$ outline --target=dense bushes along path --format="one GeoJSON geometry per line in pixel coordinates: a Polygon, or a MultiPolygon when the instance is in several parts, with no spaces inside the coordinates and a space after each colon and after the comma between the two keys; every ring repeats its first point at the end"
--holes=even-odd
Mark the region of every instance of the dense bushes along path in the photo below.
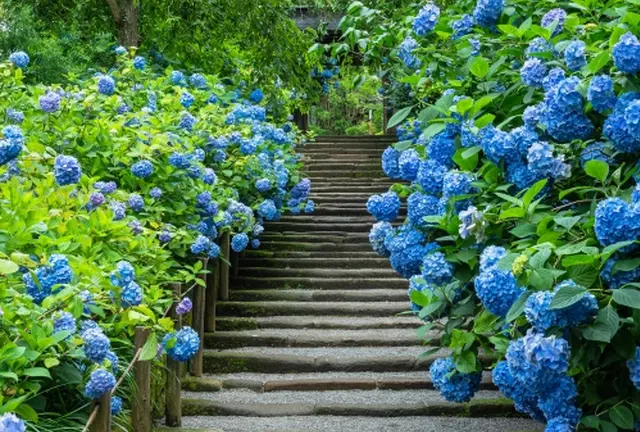
{"type": "Polygon", "coordinates": [[[500,400],[487,379],[483,390],[470,405],[446,403],[431,387],[427,370],[432,358],[417,358],[425,350],[415,333],[420,321],[412,316],[395,316],[408,309],[407,282],[391,269],[387,259],[372,253],[367,236],[372,220],[366,213],[365,204],[370,194],[384,192],[391,185],[379,170],[380,154],[390,141],[388,137],[324,138],[305,148],[307,172],[313,183],[312,197],[318,206],[313,216],[286,217],[268,224],[261,251],[247,251],[232,285],[231,301],[219,305],[218,333],[206,337],[205,378],[185,381],[184,408],[184,426],[188,428],[221,428],[227,431],[285,430],[352,431],[428,431],[432,430],[467,431],[480,429],[484,431],[535,430],[534,422],[504,417],[512,414],[510,403],[500,400]]]}

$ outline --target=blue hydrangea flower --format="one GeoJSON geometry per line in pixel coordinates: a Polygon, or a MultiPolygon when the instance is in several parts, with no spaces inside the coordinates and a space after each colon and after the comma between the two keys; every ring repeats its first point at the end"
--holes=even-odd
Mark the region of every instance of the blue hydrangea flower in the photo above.
{"type": "Polygon", "coordinates": [[[26,432],[26,426],[23,420],[18,417],[12,413],[4,413],[0,418],[0,429],[4,432],[26,432]]]}
{"type": "Polygon", "coordinates": [[[209,240],[206,236],[202,235],[199,235],[191,246],[191,252],[195,254],[201,254],[207,251],[211,246],[211,240],[209,240]]]}
{"type": "Polygon", "coordinates": [[[194,73],[189,77],[189,81],[190,85],[194,87],[194,88],[203,89],[207,87],[207,81],[203,74],[198,73],[194,73]]]}
{"type": "Polygon", "coordinates": [[[502,12],[504,5],[504,0],[478,0],[473,13],[473,17],[478,25],[489,28],[493,28],[497,22],[502,12]]]}
{"type": "Polygon", "coordinates": [[[23,122],[25,118],[24,112],[10,108],[6,110],[6,115],[9,121],[13,122],[11,123],[19,124],[23,122]]]}
{"type": "Polygon", "coordinates": [[[544,391],[539,392],[538,405],[547,420],[561,420],[562,424],[568,425],[570,430],[575,430],[575,427],[579,422],[582,416],[582,411],[576,407],[577,387],[573,378],[561,375],[554,380],[552,385],[544,391]]]}
{"type": "Polygon", "coordinates": [[[117,55],[123,55],[127,53],[127,49],[123,46],[116,46],[118,47],[114,48],[114,53],[117,55]]]}
{"type": "Polygon", "coordinates": [[[122,306],[125,308],[139,305],[142,301],[143,294],[142,289],[135,281],[133,281],[124,286],[121,293],[121,298],[122,306]]]}
{"type": "Polygon", "coordinates": [[[153,173],[154,169],[152,163],[148,161],[144,160],[136,163],[132,165],[131,170],[132,174],[139,178],[147,178],[153,173]]]}
{"type": "Polygon", "coordinates": [[[607,246],[618,242],[635,239],[637,230],[630,211],[628,203],[619,198],[609,198],[598,203],[595,213],[595,230],[596,236],[602,246],[607,246]]]}
{"type": "MultiPolygon", "coordinates": [[[[520,158],[525,159],[531,146],[540,139],[538,133],[533,129],[529,127],[525,126],[523,127],[519,127],[514,129],[509,132],[509,137],[510,143],[514,145],[517,151],[520,158]]],[[[512,160],[515,158],[509,155],[508,159],[512,160]]]]}
{"type": "Polygon", "coordinates": [[[423,188],[426,193],[436,195],[442,193],[444,176],[447,174],[447,168],[434,160],[429,159],[421,162],[418,171],[416,178],[416,182],[423,188]]]}
{"type": "Polygon", "coordinates": [[[109,96],[114,94],[116,85],[115,80],[111,77],[107,75],[101,75],[98,80],[97,84],[98,92],[101,94],[109,96]]]}
{"type": "Polygon", "coordinates": [[[614,46],[612,52],[615,66],[622,72],[630,75],[634,75],[640,71],[640,43],[635,35],[630,32],[626,32],[614,46]]]}
{"type": "Polygon", "coordinates": [[[111,181],[107,182],[99,181],[94,184],[94,188],[98,190],[105,195],[109,195],[117,190],[117,185],[115,182],[111,181]]]}
{"type": "Polygon", "coordinates": [[[521,384],[512,374],[507,361],[500,361],[493,370],[492,377],[494,383],[503,395],[514,401],[514,405],[516,410],[521,413],[527,414],[537,421],[544,421],[545,419],[543,414],[538,407],[537,395],[529,386],[521,384]]]}
{"type": "Polygon", "coordinates": [[[496,267],[492,267],[485,271],[483,271],[475,278],[475,290],[478,297],[487,310],[496,316],[505,317],[510,308],[524,291],[521,287],[519,287],[513,273],[501,270],[496,267]]]}
{"type": "Polygon", "coordinates": [[[163,194],[163,190],[158,187],[153,187],[149,192],[150,197],[157,200],[161,198],[163,194]]]}
{"type": "Polygon", "coordinates": [[[555,180],[559,180],[569,178],[571,173],[571,167],[564,162],[564,157],[561,155],[554,157],[553,152],[553,147],[548,143],[540,141],[530,145],[527,155],[528,169],[538,178],[542,178],[547,177],[555,180]]]}
{"type": "Polygon", "coordinates": [[[290,194],[293,199],[302,200],[307,198],[310,192],[311,182],[308,178],[303,179],[291,189],[290,194]]]}
{"type": "Polygon", "coordinates": [[[233,236],[231,242],[231,247],[233,251],[238,252],[242,252],[247,246],[249,242],[249,239],[246,233],[240,233],[233,236]]]}
{"type": "Polygon", "coordinates": [[[180,71],[175,70],[171,72],[170,77],[172,84],[177,85],[183,85],[185,82],[185,77],[184,73],[180,71]]]}
{"type": "Polygon", "coordinates": [[[439,358],[434,361],[429,370],[432,382],[434,386],[447,401],[461,403],[470,401],[475,393],[479,388],[482,376],[481,372],[471,373],[466,374],[457,371],[453,360],[450,356],[446,358],[439,358]]]}
{"type": "Polygon", "coordinates": [[[443,195],[446,199],[458,196],[473,193],[473,177],[470,173],[452,170],[445,175],[443,183],[443,195]]]}
{"type": "Polygon", "coordinates": [[[271,188],[271,184],[270,180],[266,178],[264,178],[256,180],[255,185],[257,190],[262,193],[267,192],[271,188]]]}
{"type": "Polygon", "coordinates": [[[541,87],[544,79],[547,73],[547,68],[541,60],[537,58],[533,58],[526,60],[523,66],[520,71],[520,75],[522,80],[525,85],[532,87],[541,87]]]}
{"type": "Polygon", "coordinates": [[[390,262],[393,268],[400,274],[407,279],[420,273],[420,268],[425,254],[439,247],[438,243],[433,243],[425,244],[425,235],[416,229],[411,225],[403,225],[397,230],[390,230],[384,240],[384,246],[390,253],[390,262]]]}
{"type": "Polygon", "coordinates": [[[507,255],[506,249],[500,246],[490,245],[485,248],[481,254],[480,259],[480,271],[483,272],[487,271],[492,268],[494,268],[498,265],[499,261],[507,255]]]}
{"type": "Polygon", "coordinates": [[[128,201],[128,205],[133,211],[138,212],[142,211],[144,209],[144,205],[145,205],[143,197],[139,194],[135,193],[132,193],[129,197],[128,201]]]}
{"type": "Polygon", "coordinates": [[[78,183],[82,174],[81,168],[76,158],[71,156],[60,155],[56,157],[54,164],[54,176],[57,184],[61,186],[78,183]]]}
{"type": "Polygon", "coordinates": [[[0,140],[0,166],[4,165],[15,160],[19,155],[23,149],[24,139],[22,131],[18,126],[11,125],[3,128],[4,139],[0,140]]]}
{"type": "Polygon", "coordinates": [[[640,100],[635,100],[627,106],[624,112],[624,117],[626,124],[627,130],[632,137],[636,140],[640,140],[640,100]]]}
{"type": "Polygon", "coordinates": [[[47,297],[60,291],[58,285],[65,285],[70,283],[73,277],[73,270],[70,268],[68,259],[62,255],[55,254],[50,256],[46,265],[39,267],[33,272],[37,278],[34,280],[32,273],[24,273],[23,280],[27,289],[27,294],[31,296],[38,305],[47,297]],[[36,279],[40,283],[36,283],[36,279]]]}
{"type": "Polygon", "coordinates": [[[600,113],[603,113],[614,108],[616,101],[616,96],[614,92],[613,82],[609,75],[597,75],[591,79],[587,95],[587,99],[592,105],[594,109],[600,113]]]}
{"type": "Polygon", "coordinates": [[[260,240],[258,239],[253,239],[250,241],[250,245],[252,249],[258,249],[260,246],[260,240]]]}
{"type": "Polygon", "coordinates": [[[255,103],[256,104],[260,103],[263,99],[264,98],[264,94],[261,89],[254,89],[250,94],[249,98],[251,102],[255,103]]]}
{"type": "Polygon", "coordinates": [[[97,369],[91,373],[90,378],[85,387],[85,395],[91,399],[99,399],[101,396],[110,391],[115,387],[116,381],[113,374],[103,369],[97,369]]]}
{"type": "Polygon", "coordinates": [[[545,432],[573,432],[576,428],[570,424],[565,418],[559,417],[561,418],[553,418],[548,421],[545,428],[545,432]]]}
{"type": "Polygon", "coordinates": [[[185,362],[189,360],[197,353],[200,348],[200,339],[197,334],[192,328],[187,326],[177,332],[167,334],[163,339],[162,344],[168,356],[177,361],[185,362]]]}
{"type": "Polygon", "coordinates": [[[374,224],[370,231],[368,238],[373,250],[380,255],[384,257],[389,257],[390,253],[385,246],[385,239],[390,232],[393,232],[393,226],[388,222],[382,221],[374,224]]]}
{"type": "Polygon", "coordinates": [[[259,204],[258,209],[258,214],[266,220],[270,221],[274,219],[278,211],[273,200],[269,199],[266,199],[259,204]]]}
{"type": "Polygon", "coordinates": [[[589,145],[583,149],[580,155],[580,162],[583,167],[585,163],[591,160],[599,160],[611,165],[615,163],[615,160],[609,155],[608,151],[610,151],[606,143],[601,142],[597,142],[589,145]]]}
{"type": "Polygon", "coordinates": [[[72,335],[76,332],[76,321],[74,317],[68,312],[61,312],[56,315],[54,319],[54,331],[53,329],[54,334],[59,332],[66,331],[70,331],[72,335]]]}
{"type": "Polygon", "coordinates": [[[407,212],[410,223],[417,227],[426,227],[431,225],[423,219],[428,216],[438,216],[444,214],[445,209],[444,208],[437,197],[419,192],[415,192],[410,195],[407,201],[407,212]]]}
{"type": "Polygon", "coordinates": [[[547,132],[556,140],[560,142],[567,142],[577,139],[586,140],[593,134],[594,127],[590,120],[586,117],[583,111],[583,100],[578,88],[580,81],[577,77],[573,76],[565,79],[545,93],[544,111],[541,117],[541,123],[547,128],[547,132]]]}
{"type": "Polygon", "coordinates": [[[635,387],[640,391],[640,347],[636,347],[635,355],[632,360],[627,361],[627,366],[629,370],[630,379],[635,387]]]}
{"type": "Polygon", "coordinates": [[[140,70],[144,70],[146,66],[146,60],[144,57],[140,56],[136,56],[133,60],[133,65],[135,69],[140,70]]]}
{"type": "Polygon", "coordinates": [[[109,205],[110,209],[113,213],[113,220],[116,221],[124,219],[126,215],[126,206],[124,203],[117,201],[113,200],[115,201],[111,201],[109,205]]]}
{"type": "Polygon", "coordinates": [[[553,45],[542,37],[536,37],[530,41],[529,45],[525,51],[527,58],[537,57],[537,54],[549,54],[554,55],[555,53],[553,45]]]}
{"type": "Polygon", "coordinates": [[[385,149],[382,156],[382,168],[384,172],[389,178],[394,179],[400,179],[399,165],[398,167],[399,162],[400,152],[396,150],[390,146],[385,149]]]}
{"type": "Polygon", "coordinates": [[[543,89],[546,91],[550,90],[567,78],[563,69],[559,67],[556,67],[551,69],[542,82],[543,89]]]}
{"type": "Polygon", "coordinates": [[[187,109],[188,109],[192,106],[195,101],[195,97],[192,94],[185,90],[181,93],[180,98],[180,102],[183,107],[187,109]]]}
{"type": "Polygon", "coordinates": [[[534,128],[537,126],[540,119],[540,108],[536,105],[532,106],[528,106],[525,110],[522,116],[522,119],[525,125],[529,128],[534,128]]]}
{"type": "Polygon", "coordinates": [[[90,328],[81,334],[83,341],[83,349],[86,357],[91,361],[95,363],[101,363],[106,357],[110,349],[110,341],[99,328],[90,328]]]}
{"type": "Polygon", "coordinates": [[[516,145],[517,143],[512,140],[509,134],[490,125],[482,129],[480,132],[481,145],[485,154],[489,160],[498,165],[503,159],[511,159],[517,156],[516,145]]]}
{"type": "MultiPolygon", "coordinates": [[[[601,271],[600,275],[605,285],[610,289],[617,289],[629,283],[640,281],[640,268],[636,268],[628,271],[617,271],[614,275],[613,270],[615,265],[619,260],[620,256],[614,256],[607,261],[601,271]]],[[[628,249],[628,247],[620,250],[628,249]]]]}
{"type": "Polygon", "coordinates": [[[123,406],[123,402],[121,398],[118,396],[113,396],[111,399],[111,413],[114,417],[115,416],[119,415],[121,411],[123,406]]]}
{"type": "Polygon", "coordinates": [[[20,68],[22,69],[26,68],[29,64],[30,63],[30,59],[28,55],[24,52],[22,51],[16,51],[18,52],[13,52],[9,57],[9,61],[15,65],[15,66],[20,68]]]}
{"type": "Polygon", "coordinates": [[[456,40],[465,35],[471,33],[474,23],[473,17],[467,14],[465,14],[459,19],[451,22],[450,25],[451,29],[454,31],[452,38],[456,40]]]}
{"type": "Polygon", "coordinates": [[[455,137],[452,137],[445,133],[441,132],[434,136],[427,146],[427,154],[429,158],[449,168],[453,167],[453,163],[452,158],[455,153],[455,137]]]}
{"type": "Polygon", "coordinates": [[[638,140],[630,133],[625,116],[625,112],[629,105],[640,98],[640,93],[628,92],[621,95],[616,102],[613,113],[604,122],[603,133],[612,143],[617,150],[624,153],[631,153],[640,151],[640,140],[638,140]]]}
{"type": "Polygon", "coordinates": [[[432,31],[435,27],[437,25],[440,14],[440,10],[435,4],[429,3],[422,8],[417,16],[414,21],[413,26],[413,30],[415,34],[419,36],[423,36],[432,31]]]}
{"type": "Polygon", "coordinates": [[[197,118],[188,112],[184,112],[181,117],[180,124],[179,122],[179,127],[188,131],[191,131],[197,122],[197,118]]]}
{"type": "Polygon", "coordinates": [[[420,163],[420,159],[419,155],[417,151],[413,149],[407,149],[401,153],[398,162],[398,166],[400,174],[400,178],[408,181],[412,181],[416,178],[418,170],[420,163]]]}
{"type": "Polygon", "coordinates": [[[453,265],[445,260],[445,256],[442,252],[434,251],[424,256],[423,264],[422,276],[427,283],[432,285],[439,286],[447,284],[453,279],[453,265]]]}
{"type": "Polygon", "coordinates": [[[566,47],[565,52],[565,62],[569,70],[574,71],[579,70],[587,64],[586,55],[586,46],[583,41],[577,40],[578,41],[573,41],[566,47]]]}
{"type": "Polygon", "coordinates": [[[116,354],[112,351],[108,351],[108,352],[106,356],[106,360],[111,364],[111,368],[114,375],[117,374],[119,362],[119,360],[116,354]]]}
{"type": "Polygon", "coordinates": [[[39,104],[42,111],[49,113],[57,112],[60,108],[61,98],[56,92],[49,91],[45,94],[39,97],[39,104]]]}
{"type": "Polygon", "coordinates": [[[185,297],[176,305],[175,310],[175,312],[179,315],[183,315],[191,311],[193,305],[191,300],[189,297],[185,297]]]}
{"type": "Polygon", "coordinates": [[[315,202],[312,200],[310,200],[305,204],[304,211],[306,214],[310,214],[314,212],[315,210],[315,202]]]}
{"type": "Polygon", "coordinates": [[[116,264],[116,270],[110,274],[110,281],[114,286],[122,288],[131,282],[135,280],[135,270],[133,266],[127,261],[121,261],[116,264]]]}
{"type": "Polygon", "coordinates": [[[400,45],[398,49],[398,57],[402,60],[406,67],[412,69],[416,69],[421,66],[421,62],[418,58],[413,55],[413,51],[419,46],[417,42],[412,37],[408,36],[403,41],[400,45]]]}
{"type": "Polygon", "coordinates": [[[393,192],[387,192],[380,195],[374,195],[369,198],[367,202],[367,211],[379,221],[392,221],[397,218],[401,203],[397,194],[393,192]]]}
{"type": "Polygon", "coordinates": [[[541,21],[541,25],[547,29],[555,24],[555,27],[553,31],[552,36],[556,36],[563,31],[565,21],[567,15],[566,11],[560,8],[555,8],[546,13],[543,17],[541,21]]]}

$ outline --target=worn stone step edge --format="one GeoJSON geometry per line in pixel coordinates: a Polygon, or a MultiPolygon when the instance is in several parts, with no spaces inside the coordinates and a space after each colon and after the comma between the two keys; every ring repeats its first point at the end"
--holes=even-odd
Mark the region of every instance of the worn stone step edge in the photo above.
{"type": "Polygon", "coordinates": [[[504,399],[473,400],[465,404],[459,404],[447,402],[429,403],[409,403],[401,405],[381,404],[346,404],[328,403],[306,404],[297,403],[289,404],[241,404],[217,402],[208,400],[190,399],[182,399],[183,416],[243,416],[268,417],[291,416],[360,416],[383,417],[428,416],[483,417],[502,416],[523,416],[516,412],[511,401],[504,399]]]}
{"type": "Polygon", "coordinates": [[[356,258],[379,258],[380,256],[369,248],[369,250],[351,251],[333,251],[329,249],[325,250],[320,249],[318,250],[297,251],[271,250],[253,250],[245,252],[245,257],[268,258],[298,258],[302,257],[313,258],[320,258],[329,257],[336,258],[343,257],[347,258],[351,257],[356,258]]]}
{"type": "Polygon", "coordinates": [[[361,269],[374,268],[390,268],[389,260],[383,257],[377,258],[309,258],[301,257],[295,260],[282,258],[251,258],[247,257],[240,260],[240,267],[258,267],[303,268],[316,268],[320,267],[361,269]]]}
{"type": "Polygon", "coordinates": [[[235,331],[265,329],[338,329],[351,330],[384,329],[400,328],[417,329],[422,323],[416,319],[409,320],[399,319],[399,317],[373,317],[369,320],[362,322],[351,320],[344,321],[340,319],[344,317],[326,316],[300,316],[290,315],[288,316],[256,317],[218,317],[216,320],[216,329],[219,331],[235,331]]]}
{"type": "Polygon", "coordinates": [[[373,289],[369,290],[353,290],[349,291],[341,290],[231,290],[230,295],[230,301],[276,301],[331,302],[351,302],[408,301],[407,293],[403,290],[393,289],[373,289]]]}
{"type": "Polygon", "coordinates": [[[363,276],[367,276],[372,278],[389,279],[397,279],[397,273],[387,265],[382,268],[333,268],[327,267],[317,268],[289,268],[267,267],[241,267],[239,276],[262,277],[316,277],[321,278],[325,277],[338,278],[347,278],[363,276]]]}
{"type": "Polygon", "coordinates": [[[274,288],[278,289],[301,288],[332,289],[365,289],[369,288],[388,289],[408,289],[408,281],[399,277],[395,278],[316,278],[294,277],[276,277],[270,278],[248,277],[235,277],[231,279],[231,287],[241,288],[264,289],[274,288]]]}
{"type": "Polygon", "coordinates": [[[359,302],[336,302],[332,303],[310,302],[306,303],[302,302],[232,302],[226,301],[218,303],[217,312],[218,316],[271,316],[294,315],[321,315],[344,316],[374,316],[381,317],[392,316],[406,311],[410,308],[408,302],[367,303],[359,302]]]}

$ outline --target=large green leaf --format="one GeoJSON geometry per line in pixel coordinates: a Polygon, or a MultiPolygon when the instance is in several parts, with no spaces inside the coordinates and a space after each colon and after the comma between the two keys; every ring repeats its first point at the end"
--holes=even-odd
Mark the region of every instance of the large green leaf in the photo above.
{"type": "Polygon", "coordinates": [[[415,106],[409,106],[398,111],[392,116],[387,125],[388,128],[392,128],[398,125],[404,121],[410,114],[414,107],[415,106]]]}

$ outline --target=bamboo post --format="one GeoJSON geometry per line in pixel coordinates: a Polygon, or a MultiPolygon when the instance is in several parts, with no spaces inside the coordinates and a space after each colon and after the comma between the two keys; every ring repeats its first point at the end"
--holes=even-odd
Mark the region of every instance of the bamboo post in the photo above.
{"type": "Polygon", "coordinates": [[[220,281],[219,286],[220,300],[225,301],[229,299],[229,266],[228,262],[230,258],[230,237],[229,232],[224,232],[221,238],[221,255],[223,259],[220,264],[220,281]]]}
{"type": "Polygon", "coordinates": [[[215,332],[216,328],[216,306],[220,281],[219,271],[220,273],[220,260],[216,258],[210,266],[211,273],[208,274],[207,281],[206,306],[205,313],[205,327],[204,325],[205,332],[215,332]]]}
{"type": "MultiPolygon", "coordinates": [[[[167,355],[166,361],[167,367],[166,402],[166,410],[165,414],[167,427],[180,427],[182,417],[181,394],[181,363],[172,359],[167,355]]],[[[176,303],[171,307],[170,316],[174,320],[176,330],[181,329],[181,318],[175,311],[176,303]]],[[[176,298],[181,298],[181,285],[175,282],[171,287],[176,298]]]]}
{"type": "Polygon", "coordinates": [[[97,412],[95,417],[90,427],[90,432],[111,432],[111,392],[109,391],[104,394],[96,401],[95,400],[92,406],[92,410],[95,409],[97,403],[97,412]]]}
{"type": "Polygon", "coordinates": [[[192,328],[196,331],[200,339],[200,347],[198,351],[191,361],[191,375],[195,377],[201,377],[203,373],[203,356],[204,334],[205,313],[206,305],[206,281],[207,277],[206,270],[206,260],[202,260],[203,266],[203,272],[198,277],[204,282],[205,286],[196,283],[193,293],[192,328]]]}
{"type": "MultiPolygon", "coordinates": [[[[134,371],[134,377],[137,389],[135,398],[132,407],[132,424],[134,432],[151,432],[151,379],[150,370],[151,362],[138,360],[135,364],[134,371]]],[[[145,345],[149,335],[149,330],[142,327],[136,327],[135,332],[135,353],[145,345]]]]}

